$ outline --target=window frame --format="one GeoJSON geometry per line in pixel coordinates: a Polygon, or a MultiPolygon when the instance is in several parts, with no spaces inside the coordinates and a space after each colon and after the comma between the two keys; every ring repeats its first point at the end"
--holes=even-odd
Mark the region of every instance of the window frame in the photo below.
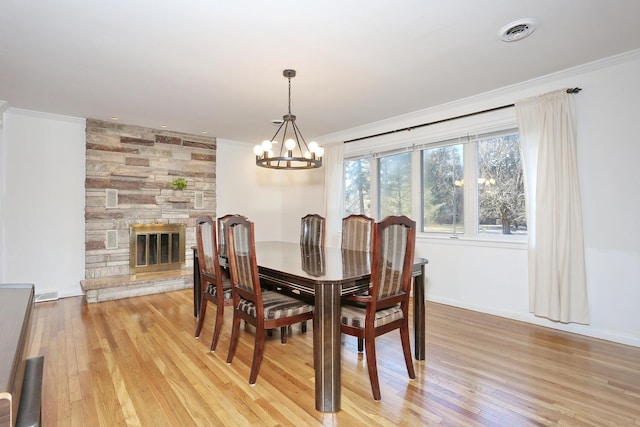
{"type": "Polygon", "coordinates": [[[464,233],[459,234],[424,232],[423,215],[424,205],[423,201],[422,150],[455,144],[463,144],[463,166],[465,181],[475,174],[474,183],[478,175],[477,141],[488,137],[520,132],[513,116],[507,119],[489,120],[485,123],[476,118],[471,125],[467,124],[456,129],[452,127],[446,131],[439,129],[435,132],[413,132],[414,136],[388,140],[380,139],[363,150],[361,145],[352,149],[346,149],[343,161],[367,158],[371,161],[370,167],[371,211],[376,221],[380,221],[379,190],[379,158],[407,151],[411,152],[411,176],[412,216],[417,219],[417,239],[464,242],[471,244],[512,247],[526,245],[528,241],[528,234],[518,235],[510,235],[479,233],[479,194],[477,186],[464,185],[464,233]]]}

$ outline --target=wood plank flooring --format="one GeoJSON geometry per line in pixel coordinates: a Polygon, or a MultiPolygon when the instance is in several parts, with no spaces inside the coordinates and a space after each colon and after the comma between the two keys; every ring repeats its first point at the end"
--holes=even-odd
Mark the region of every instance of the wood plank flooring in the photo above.
{"type": "Polygon", "coordinates": [[[337,413],[322,414],[315,410],[311,327],[305,335],[296,324],[286,345],[281,345],[278,331],[266,343],[264,359],[256,386],[249,386],[248,382],[253,346],[253,330],[243,330],[234,363],[226,365],[232,310],[225,310],[225,322],[216,353],[209,353],[215,307],[210,305],[200,341],[193,337],[195,326],[191,290],[179,291],[87,305],[82,296],[35,304],[30,355],[44,355],[43,416],[45,426],[384,426],[444,425],[449,426],[640,426],[640,348],[610,343],[439,304],[427,303],[426,361],[414,361],[417,379],[408,379],[397,330],[377,339],[377,349],[382,401],[374,402],[363,356],[358,354],[355,338],[343,336],[342,373],[342,410],[337,413]]]}

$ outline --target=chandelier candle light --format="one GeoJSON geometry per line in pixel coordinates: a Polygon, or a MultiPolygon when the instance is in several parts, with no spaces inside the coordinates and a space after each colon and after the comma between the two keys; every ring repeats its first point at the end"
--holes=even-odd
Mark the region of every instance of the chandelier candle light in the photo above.
{"type": "Polygon", "coordinates": [[[289,92],[288,99],[288,114],[283,116],[283,121],[274,135],[271,139],[263,141],[261,145],[254,146],[254,152],[256,156],[256,165],[265,168],[289,170],[312,169],[322,167],[322,157],[325,150],[313,141],[307,144],[295,122],[296,116],[291,113],[291,78],[296,77],[296,71],[291,69],[285,69],[282,75],[288,79],[289,92]],[[277,156],[274,155],[274,146],[279,144],[277,138],[282,129],[281,140],[285,142],[280,145],[277,156]]]}

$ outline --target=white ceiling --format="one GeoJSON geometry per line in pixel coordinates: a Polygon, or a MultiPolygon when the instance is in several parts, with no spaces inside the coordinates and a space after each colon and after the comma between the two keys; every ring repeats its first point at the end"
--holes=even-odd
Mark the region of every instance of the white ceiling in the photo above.
{"type": "Polygon", "coordinates": [[[0,96],[10,107],[105,120],[118,115],[119,122],[191,133],[207,132],[210,136],[257,143],[276,132],[269,120],[281,118],[287,111],[287,81],[281,73],[286,67],[298,70],[292,82],[292,112],[307,141],[315,137],[426,108],[509,85],[640,47],[640,0],[331,0],[227,1],[203,0],[120,0],[98,1],[76,0],[3,0],[0,4],[0,96]],[[523,18],[536,18],[538,25],[532,37],[506,44],[497,35],[504,25],[523,18]]]}

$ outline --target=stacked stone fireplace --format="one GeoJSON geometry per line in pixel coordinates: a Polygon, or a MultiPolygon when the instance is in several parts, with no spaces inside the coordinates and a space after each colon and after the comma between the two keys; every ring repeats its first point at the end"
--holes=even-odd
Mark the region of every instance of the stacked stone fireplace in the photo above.
{"type": "Polygon", "coordinates": [[[88,119],[86,129],[85,236],[85,279],[80,282],[89,303],[193,287],[193,255],[192,248],[195,244],[195,219],[202,214],[209,214],[215,217],[216,153],[216,138],[153,129],[88,119]],[[187,188],[175,192],[170,183],[177,177],[186,178],[187,188]]]}

